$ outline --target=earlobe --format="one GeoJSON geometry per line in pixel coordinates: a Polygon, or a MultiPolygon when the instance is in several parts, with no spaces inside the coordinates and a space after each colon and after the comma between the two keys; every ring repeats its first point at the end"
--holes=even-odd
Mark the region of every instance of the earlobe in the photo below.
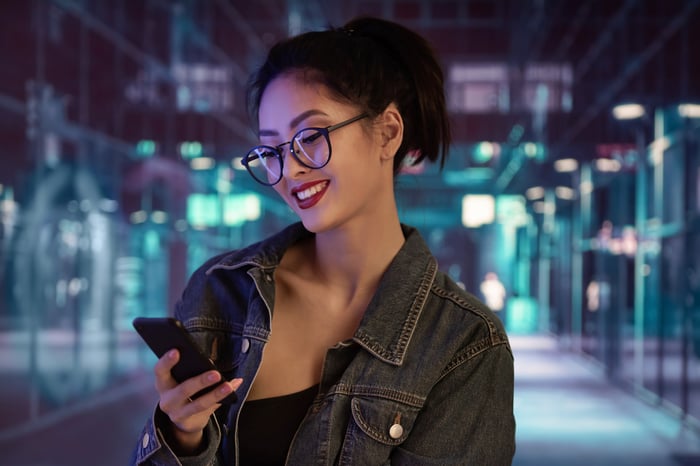
{"type": "Polygon", "coordinates": [[[403,120],[400,113],[396,107],[396,105],[392,103],[383,111],[381,131],[382,157],[384,159],[393,159],[403,139],[403,120]]]}

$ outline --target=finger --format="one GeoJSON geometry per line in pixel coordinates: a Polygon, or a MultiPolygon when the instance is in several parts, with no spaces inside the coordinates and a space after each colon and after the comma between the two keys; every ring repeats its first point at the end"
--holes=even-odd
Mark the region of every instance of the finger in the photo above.
{"type": "Polygon", "coordinates": [[[234,392],[241,386],[243,380],[241,377],[230,381],[223,381],[219,384],[210,392],[202,396],[204,399],[204,403],[208,406],[212,403],[219,405],[226,398],[234,392]]]}
{"type": "Polygon", "coordinates": [[[183,412],[180,412],[182,408],[187,406],[192,403],[195,394],[205,388],[218,383],[221,381],[221,374],[217,371],[212,370],[188,379],[181,383],[160,392],[161,397],[160,402],[161,409],[167,413],[171,413],[178,418],[184,418],[200,411],[207,410],[212,403],[200,403],[193,409],[191,408],[183,412]]]}
{"type": "Polygon", "coordinates": [[[171,389],[177,385],[177,383],[173,378],[171,372],[172,367],[176,365],[179,360],[179,350],[173,349],[164,354],[156,363],[154,367],[156,389],[160,393],[166,390],[171,389]]]}
{"type": "Polygon", "coordinates": [[[211,391],[194,399],[189,399],[189,403],[180,410],[179,414],[184,417],[195,416],[199,416],[203,414],[210,415],[221,406],[220,401],[227,397],[241,386],[243,379],[239,378],[229,381],[222,381],[211,391]]]}
{"type": "Polygon", "coordinates": [[[230,381],[223,382],[220,387],[217,387],[215,391],[217,402],[221,401],[232,393],[238,390],[242,384],[243,380],[242,378],[237,378],[230,381]]]}
{"type": "Polygon", "coordinates": [[[209,418],[221,405],[219,402],[241,386],[243,379],[238,378],[230,381],[216,382],[220,384],[214,390],[193,400],[188,398],[182,399],[183,393],[180,386],[167,392],[160,402],[161,410],[167,413],[174,425],[180,430],[184,432],[195,432],[204,428],[209,418]]]}
{"type": "Polygon", "coordinates": [[[242,377],[229,381],[222,381],[218,383],[214,389],[194,399],[188,397],[189,404],[194,405],[189,408],[195,411],[188,411],[190,412],[205,411],[210,409],[212,407],[217,408],[221,405],[219,403],[240,387],[243,381],[242,377]]]}
{"type": "Polygon", "coordinates": [[[171,411],[171,420],[179,425],[183,425],[187,424],[189,418],[199,419],[210,416],[219,406],[217,402],[220,396],[216,395],[217,391],[222,389],[226,393],[230,393],[231,389],[226,382],[221,382],[222,375],[216,371],[209,371],[187,380],[168,393],[169,396],[161,398],[161,405],[168,404],[167,408],[171,411]],[[222,385],[205,394],[195,398],[194,396],[203,389],[218,384],[222,385]]]}
{"type": "Polygon", "coordinates": [[[218,371],[212,370],[191,378],[182,383],[179,388],[186,399],[187,398],[194,398],[194,395],[206,388],[218,383],[222,380],[222,376],[218,371]]]}

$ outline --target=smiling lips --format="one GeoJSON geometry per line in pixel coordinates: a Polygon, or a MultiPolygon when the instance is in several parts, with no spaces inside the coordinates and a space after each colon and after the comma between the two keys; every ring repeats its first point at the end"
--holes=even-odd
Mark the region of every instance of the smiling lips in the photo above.
{"type": "Polygon", "coordinates": [[[307,209],[315,205],[323,196],[329,184],[328,180],[324,180],[308,183],[307,183],[292,189],[292,194],[297,201],[298,205],[301,209],[307,209]]]}

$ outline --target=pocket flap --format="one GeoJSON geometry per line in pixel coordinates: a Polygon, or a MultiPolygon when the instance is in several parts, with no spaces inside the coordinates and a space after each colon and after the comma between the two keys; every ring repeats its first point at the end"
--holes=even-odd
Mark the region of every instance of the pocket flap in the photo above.
{"type": "Polygon", "coordinates": [[[419,411],[417,407],[391,400],[380,398],[356,397],[351,401],[352,413],[355,422],[365,434],[377,441],[389,445],[397,445],[402,443],[408,436],[419,411]]]}

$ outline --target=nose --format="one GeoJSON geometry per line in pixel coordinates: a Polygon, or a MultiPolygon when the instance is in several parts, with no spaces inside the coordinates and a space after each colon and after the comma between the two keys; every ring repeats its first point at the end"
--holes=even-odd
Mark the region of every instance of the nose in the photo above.
{"type": "Polygon", "coordinates": [[[288,147],[282,150],[283,162],[283,176],[286,178],[294,178],[306,173],[310,170],[309,168],[300,163],[295,155],[292,151],[292,147],[290,143],[288,147]]]}

